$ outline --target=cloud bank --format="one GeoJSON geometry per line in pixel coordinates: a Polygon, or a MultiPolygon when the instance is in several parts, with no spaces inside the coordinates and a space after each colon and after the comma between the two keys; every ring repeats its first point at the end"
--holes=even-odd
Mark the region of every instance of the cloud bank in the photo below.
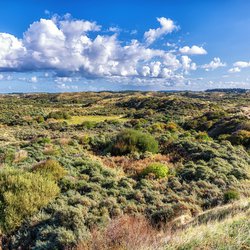
{"type": "MultiPolygon", "coordinates": [[[[196,45],[188,46],[176,47],[172,50],[168,50],[164,44],[166,44],[167,35],[179,30],[179,27],[175,24],[173,20],[163,17],[157,18],[160,27],[145,32],[141,40],[133,39],[126,41],[119,40],[119,35],[122,30],[117,27],[111,27],[103,29],[101,25],[90,21],[73,19],[69,14],[62,17],[56,15],[49,19],[42,19],[32,23],[24,33],[22,38],[18,38],[10,34],[4,33],[0,33],[0,72],[43,72],[50,71],[54,75],[56,83],[61,83],[61,86],[65,86],[65,83],[70,83],[72,78],[78,79],[82,78],[95,79],[102,78],[106,80],[120,83],[127,81],[126,79],[132,79],[134,83],[138,85],[155,84],[159,83],[169,85],[173,85],[179,82],[188,82],[187,77],[192,71],[202,68],[208,71],[216,69],[220,67],[225,67],[226,63],[222,62],[220,58],[215,57],[210,63],[200,66],[191,60],[192,55],[206,55],[207,51],[202,47],[196,45]],[[154,43],[160,39],[166,40],[157,49],[154,43]]],[[[233,72],[245,67],[249,67],[250,63],[240,62],[235,62],[233,72]]],[[[34,76],[28,82],[37,83],[38,78],[34,76]]],[[[5,78],[0,73],[0,80],[5,78]]],[[[136,34],[134,30],[129,34],[136,34]]]]}

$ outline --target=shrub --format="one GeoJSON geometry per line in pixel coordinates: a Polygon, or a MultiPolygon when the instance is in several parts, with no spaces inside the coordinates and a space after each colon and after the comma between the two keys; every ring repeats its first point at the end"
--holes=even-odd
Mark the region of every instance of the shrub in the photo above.
{"type": "Polygon", "coordinates": [[[195,138],[199,141],[207,141],[211,140],[211,139],[206,132],[198,132],[195,138]]]}
{"type": "Polygon", "coordinates": [[[150,174],[153,174],[156,178],[161,179],[159,178],[163,178],[167,176],[169,172],[169,170],[167,166],[161,163],[159,163],[155,162],[157,163],[152,163],[150,164],[143,170],[141,174],[142,176],[146,176],[150,174]]]}
{"type": "Polygon", "coordinates": [[[152,213],[150,218],[153,225],[159,228],[163,226],[172,219],[173,219],[174,215],[174,210],[169,206],[157,211],[156,211],[152,213]]]}
{"type": "Polygon", "coordinates": [[[172,132],[174,132],[178,131],[178,125],[176,123],[172,122],[168,122],[166,125],[166,129],[172,132]]]}
{"type": "Polygon", "coordinates": [[[94,121],[85,121],[80,125],[78,127],[86,128],[87,129],[92,129],[93,128],[98,124],[94,121]]]}
{"type": "Polygon", "coordinates": [[[153,153],[157,153],[158,149],[158,143],[155,139],[154,137],[149,134],[140,132],[140,131],[129,129],[123,131],[119,133],[115,139],[115,141],[111,146],[111,150],[110,150],[113,155],[121,155],[128,154],[136,152],[140,152],[142,153],[148,151],[153,153]]]}
{"type": "Polygon", "coordinates": [[[50,112],[48,116],[47,117],[47,118],[60,119],[70,119],[70,115],[66,112],[62,111],[52,111],[54,112],[50,112]]]}
{"type": "Polygon", "coordinates": [[[44,176],[48,176],[53,178],[53,179],[57,181],[61,179],[65,176],[67,172],[57,161],[52,159],[47,159],[49,160],[44,161],[40,163],[39,163],[33,167],[32,171],[37,172],[44,176]]]}
{"type": "Polygon", "coordinates": [[[227,203],[232,202],[230,201],[238,200],[240,197],[240,195],[238,191],[234,190],[229,190],[225,192],[224,195],[224,202],[227,203]]]}
{"type": "Polygon", "coordinates": [[[41,115],[38,116],[34,119],[39,123],[43,123],[45,121],[43,116],[41,115]]]}
{"type": "Polygon", "coordinates": [[[160,249],[161,244],[163,244],[163,239],[162,235],[159,235],[158,231],[152,227],[147,219],[142,216],[132,216],[124,215],[120,217],[112,220],[111,220],[107,226],[102,230],[92,230],[92,236],[91,249],[95,249],[99,250],[104,249],[160,249]]]}
{"type": "Polygon", "coordinates": [[[7,168],[0,171],[0,228],[4,233],[8,233],[16,228],[21,225],[22,221],[36,212],[41,208],[47,205],[59,192],[59,188],[53,180],[46,178],[38,173],[25,172],[21,170],[15,170],[7,168]]]}
{"type": "Polygon", "coordinates": [[[239,145],[243,145],[247,147],[250,147],[250,131],[244,130],[238,130],[238,131],[232,134],[229,138],[230,141],[234,144],[239,145]]]}

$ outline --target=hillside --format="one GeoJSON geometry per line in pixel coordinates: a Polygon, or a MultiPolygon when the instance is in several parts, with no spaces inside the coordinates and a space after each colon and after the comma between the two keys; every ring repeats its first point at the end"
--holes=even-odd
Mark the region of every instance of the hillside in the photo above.
{"type": "Polygon", "coordinates": [[[249,210],[250,186],[250,124],[249,115],[250,93],[200,92],[178,92],[174,93],[152,92],[94,92],[49,94],[13,94],[0,96],[0,226],[3,249],[149,249],[250,249],[249,210]]]}

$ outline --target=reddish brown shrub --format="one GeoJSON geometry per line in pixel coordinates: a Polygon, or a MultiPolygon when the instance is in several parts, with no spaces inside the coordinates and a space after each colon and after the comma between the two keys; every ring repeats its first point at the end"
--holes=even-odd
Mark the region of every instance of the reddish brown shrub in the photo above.
{"type": "Polygon", "coordinates": [[[136,217],[125,215],[111,221],[107,227],[103,231],[97,230],[92,230],[92,241],[90,249],[101,250],[109,249],[123,250],[128,249],[132,250],[151,249],[160,249],[163,245],[163,235],[158,231],[152,227],[149,223],[147,219],[141,216],[136,217]]]}

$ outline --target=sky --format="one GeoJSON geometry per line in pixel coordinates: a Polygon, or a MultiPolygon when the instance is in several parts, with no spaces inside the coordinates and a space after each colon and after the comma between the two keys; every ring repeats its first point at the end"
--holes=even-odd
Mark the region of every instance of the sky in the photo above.
{"type": "Polygon", "coordinates": [[[204,90],[214,88],[250,88],[250,1],[242,0],[136,0],[117,1],[113,0],[93,0],[89,1],[77,0],[1,0],[0,5],[0,93],[25,92],[58,92],[119,90],[204,90]]]}

